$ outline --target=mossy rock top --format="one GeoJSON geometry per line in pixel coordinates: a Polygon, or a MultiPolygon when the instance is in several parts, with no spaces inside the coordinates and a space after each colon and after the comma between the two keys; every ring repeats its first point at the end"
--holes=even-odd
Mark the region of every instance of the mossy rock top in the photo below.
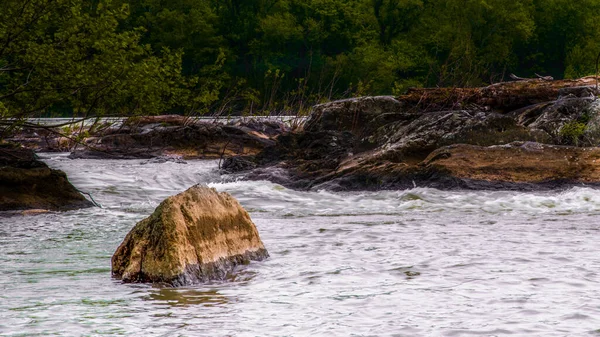
{"type": "Polygon", "coordinates": [[[266,258],[268,254],[249,215],[242,207],[237,200],[227,193],[219,193],[214,189],[199,185],[195,185],[184,192],[166,199],[156,209],[152,215],[136,224],[117,249],[112,259],[112,275],[126,282],[141,282],[164,283],[170,285],[181,285],[197,283],[215,279],[220,280],[225,278],[237,264],[244,264],[251,260],[260,260],[266,258]]]}

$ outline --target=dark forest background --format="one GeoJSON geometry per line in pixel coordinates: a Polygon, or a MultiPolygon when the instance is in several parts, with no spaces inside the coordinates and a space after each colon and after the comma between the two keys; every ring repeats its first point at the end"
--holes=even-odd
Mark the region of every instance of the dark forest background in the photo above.
{"type": "Polygon", "coordinates": [[[0,5],[0,118],[60,115],[119,115],[177,113],[193,115],[206,114],[304,114],[316,103],[334,99],[366,95],[400,95],[409,87],[478,86],[507,80],[510,73],[529,78],[535,73],[556,78],[575,78],[595,73],[596,56],[600,51],[600,0],[160,0],[101,1],[95,0],[1,0],[0,5]]]}

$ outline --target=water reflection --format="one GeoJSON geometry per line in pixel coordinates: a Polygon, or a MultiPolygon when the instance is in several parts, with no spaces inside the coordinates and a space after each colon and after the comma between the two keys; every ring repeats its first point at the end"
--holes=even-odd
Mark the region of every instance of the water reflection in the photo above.
{"type": "Polygon", "coordinates": [[[228,304],[231,300],[226,296],[222,294],[216,289],[203,290],[199,289],[183,288],[159,288],[150,290],[148,295],[141,299],[154,302],[159,305],[164,304],[175,307],[181,307],[199,305],[209,307],[218,306],[228,304]]]}

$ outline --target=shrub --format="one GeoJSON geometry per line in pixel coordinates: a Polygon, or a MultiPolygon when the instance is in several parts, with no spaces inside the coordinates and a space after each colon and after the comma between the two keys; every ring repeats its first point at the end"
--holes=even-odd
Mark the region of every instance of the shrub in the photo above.
{"type": "Polygon", "coordinates": [[[559,135],[561,143],[569,145],[573,145],[577,146],[579,145],[584,134],[586,128],[586,124],[580,121],[572,121],[564,125],[563,125],[559,131],[559,135]]]}

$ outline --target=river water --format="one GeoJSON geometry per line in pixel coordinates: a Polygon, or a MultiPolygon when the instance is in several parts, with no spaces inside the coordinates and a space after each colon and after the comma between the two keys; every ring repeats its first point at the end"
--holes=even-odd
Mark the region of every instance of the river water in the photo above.
{"type": "Polygon", "coordinates": [[[0,336],[60,335],[65,336],[514,336],[600,336],[600,257],[597,248],[600,237],[600,191],[586,188],[541,193],[446,191],[418,188],[412,190],[360,193],[298,192],[267,182],[236,181],[234,177],[218,175],[216,161],[190,161],[187,165],[172,163],[142,165],[140,160],[71,160],[60,154],[42,154],[45,161],[53,167],[65,170],[76,187],[91,194],[104,207],[34,216],[0,217],[0,336]],[[176,289],[121,283],[110,278],[110,259],[115,249],[135,223],[149,215],[163,198],[180,192],[199,182],[234,195],[249,211],[271,256],[265,262],[254,262],[238,270],[235,278],[226,282],[176,289]]]}

